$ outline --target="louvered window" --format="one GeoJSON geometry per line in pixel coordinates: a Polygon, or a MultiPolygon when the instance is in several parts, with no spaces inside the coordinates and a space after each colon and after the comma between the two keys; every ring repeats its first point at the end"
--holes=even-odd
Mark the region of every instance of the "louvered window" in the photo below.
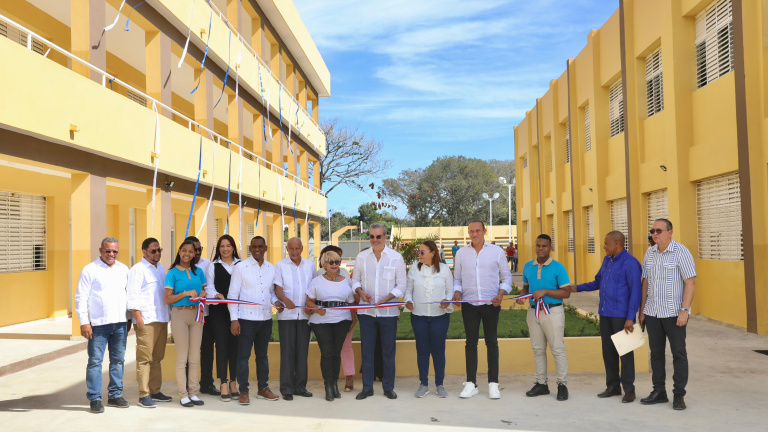
{"type": "Polygon", "coordinates": [[[647,219],[648,229],[650,230],[655,220],[660,219],[668,219],[668,204],[667,189],[663,189],[648,193],[646,198],[647,212],[647,219]]]}
{"type": "Polygon", "coordinates": [[[567,252],[571,253],[575,251],[574,230],[573,211],[566,211],[565,214],[567,233],[567,252]]]}
{"type": "Polygon", "coordinates": [[[738,173],[733,173],[702,180],[697,182],[697,207],[699,258],[709,260],[728,260],[732,261],[743,260],[743,249],[740,184],[738,173]]]}
{"type": "Polygon", "coordinates": [[[220,220],[218,219],[214,219],[214,238],[216,242],[217,242],[220,237],[220,220]]]}
{"type": "MultiPolygon", "coordinates": [[[[24,46],[28,46],[28,35],[13,27],[4,21],[0,20],[0,36],[5,37],[24,46]]],[[[45,47],[43,43],[32,38],[32,51],[42,55],[46,52],[45,47]]]]}
{"type": "Polygon", "coordinates": [[[571,161],[571,152],[570,131],[570,122],[568,121],[565,125],[565,139],[566,159],[566,163],[570,163],[571,161]]]}
{"type": "Polygon", "coordinates": [[[528,161],[527,157],[522,157],[523,163],[523,168],[527,168],[528,166],[528,161]]]}
{"type": "Polygon", "coordinates": [[[662,62],[661,51],[660,47],[646,58],[646,84],[647,106],[647,115],[650,117],[663,110],[664,106],[663,93],[662,62]]]}
{"type": "Polygon", "coordinates": [[[610,131],[610,136],[613,137],[623,132],[624,132],[624,111],[622,87],[622,82],[619,78],[609,89],[609,109],[610,131]]]}
{"type": "Polygon", "coordinates": [[[548,223],[550,230],[551,244],[553,251],[555,248],[555,220],[554,215],[548,215],[547,218],[549,223],[548,223]]]}
{"type": "Polygon", "coordinates": [[[524,221],[524,232],[526,233],[530,232],[529,221],[524,221]]]}
{"type": "Polygon", "coordinates": [[[176,249],[178,251],[181,242],[177,243],[176,240],[175,220],[175,216],[172,212],[171,216],[171,220],[170,233],[171,243],[176,249]]]}
{"type": "Polygon", "coordinates": [[[628,248],[628,229],[627,206],[627,202],[626,198],[621,198],[610,202],[611,224],[611,230],[622,232],[625,236],[625,248],[628,248]]]}
{"type": "Polygon", "coordinates": [[[733,31],[732,18],[732,0],[716,0],[696,17],[696,43],[697,87],[701,88],[734,69],[733,31]]]}
{"type": "Polygon", "coordinates": [[[47,215],[46,208],[46,198],[41,196],[0,191],[0,273],[7,273],[37,271],[46,270],[47,266],[46,259],[47,253],[46,230],[47,215]]]}
{"type": "MultiPolygon", "coordinates": [[[[250,240],[255,236],[254,232],[254,224],[252,223],[247,223],[246,226],[246,240],[250,245],[250,240]]],[[[246,248],[246,257],[250,257],[251,256],[249,248],[246,248]]]]}
{"type": "Polygon", "coordinates": [[[130,90],[127,90],[126,96],[131,100],[145,107],[147,106],[147,99],[141,95],[130,90]]]}
{"type": "Polygon", "coordinates": [[[549,161],[549,172],[553,172],[554,168],[555,150],[555,146],[554,141],[551,140],[550,148],[549,161]]]}
{"type": "Polygon", "coordinates": [[[591,137],[590,116],[590,112],[589,105],[586,105],[584,110],[585,126],[585,151],[591,151],[591,137]]]}
{"type": "Polygon", "coordinates": [[[589,206],[585,208],[585,214],[587,237],[587,253],[591,254],[595,254],[595,242],[594,225],[594,221],[593,206],[589,206]]]}

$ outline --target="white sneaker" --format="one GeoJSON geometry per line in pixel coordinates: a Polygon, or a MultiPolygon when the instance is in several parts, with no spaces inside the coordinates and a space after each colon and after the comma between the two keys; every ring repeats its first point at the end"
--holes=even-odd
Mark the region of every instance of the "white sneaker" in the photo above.
{"type": "Polygon", "coordinates": [[[489,383],[489,398],[492,399],[500,399],[501,395],[500,396],[499,385],[498,383],[489,383]]]}
{"type": "Polygon", "coordinates": [[[464,388],[460,394],[460,398],[470,398],[475,395],[476,395],[480,392],[479,391],[474,383],[470,382],[465,382],[464,384],[463,382],[464,388]]]}

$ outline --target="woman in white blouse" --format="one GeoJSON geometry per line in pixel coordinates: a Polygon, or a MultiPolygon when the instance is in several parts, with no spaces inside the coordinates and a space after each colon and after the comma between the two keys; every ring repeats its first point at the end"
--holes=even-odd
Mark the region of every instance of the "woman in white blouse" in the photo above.
{"type": "Polygon", "coordinates": [[[443,385],[445,370],[445,348],[448,328],[450,323],[450,314],[453,310],[452,304],[446,302],[453,297],[453,277],[449,267],[440,261],[439,249],[434,241],[424,241],[419,248],[419,263],[411,267],[408,274],[406,291],[404,297],[407,309],[411,311],[411,321],[414,332],[417,351],[417,361],[419,372],[420,386],[416,393],[416,397],[425,397],[429,392],[428,379],[430,355],[432,358],[435,374],[436,394],[444,399],[448,395],[443,385]]]}
{"type": "Polygon", "coordinates": [[[346,305],[354,302],[355,296],[347,277],[341,276],[339,268],[341,261],[339,255],[333,251],[327,251],[320,257],[320,264],[325,270],[325,274],[315,277],[310,284],[307,293],[307,307],[318,307],[319,309],[309,317],[309,324],[317,340],[321,355],[320,365],[325,385],[326,401],[332,401],[341,396],[337,385],[341,364],[341,351],[346,337],[352,326],[352,314],[350,310],[324,309],[329,307],[346,305]]]}
{"type": "MultiPolygon", "coordinates": [[[[209,316],[205,319],[210,322],[216,347],[216,356],[217,376],[221,380],[220,395],[221,400],[227,402],[233,397],[238,397],[236,376],[237,366],[237,354],[238,350],[237,337],[231,333],[231,319],[227,304],[211,304],[209,316]],[[229,381],[227,377],[227,369],[229,369],[229,381]]],[[[240,260],[234,238],[225,234],[217,242],[214,259],[208,267],[206,273],[206,279],[208,283],[206,290],[208,297],[213,297],[218,293],[226,297],[228,296],[231,275],[234,267],[240,260]]]]}

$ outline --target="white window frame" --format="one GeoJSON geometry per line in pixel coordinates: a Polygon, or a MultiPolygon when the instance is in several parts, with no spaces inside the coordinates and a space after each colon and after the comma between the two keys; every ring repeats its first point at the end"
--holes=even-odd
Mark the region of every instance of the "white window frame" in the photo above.
{"type": "Polygon", "coordinates": [[[616,136],[624,132],[625,128],[624,106],[623,97],[622,81],[619,77],[609,88],[609,115],[610,137],[616,136]]]}
{"type": "Polygon", "coordinates": [[[6,191],[0,191],[0,273],[12,273],[42,271],[47,270],[47,200],[45,196],[18,193],[6,191]]]}
{"type": "Polygon", "coordinates": [[[709,260],[740,261],[744,260],[741,203],[740,179],[737,172],[696,181],[697,204],[698,250],[699,259],[709,260]]]}
{"type": "Polygon", "coordinates": [[[663,82],[662,63],[661,46],[646,58],[646,86],[647,108],[647,115],[649,118],[660,112],[664,109],[663,82]]]}
{"type": "Polygon", "coordinates": [[[696,16],[695,26],[696,32],[695,44],[696,56],[696,82],[697,88],[703,87],[730,72],[734,69],[733,27],[732,18],[732,0],[716,0],[696,16]]]}

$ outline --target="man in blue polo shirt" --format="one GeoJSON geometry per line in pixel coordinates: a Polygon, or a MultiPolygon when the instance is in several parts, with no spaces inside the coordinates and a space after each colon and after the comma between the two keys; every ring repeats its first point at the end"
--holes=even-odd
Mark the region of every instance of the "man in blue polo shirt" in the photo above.
{"type": "Polygon", "coordinates": [[[610,336],[622,330],[628,333],[634,331],[634,321],[640,305],[642,272],[640,262],[624,249],[625,235],[618,231],[612,231],[604,238],[604,248],[606,255],[594,281],[569,287],[572,292],[600,290],[600,297],[598,313],[600,317],[600,328],[603,357],[606,373],[606,390],[598,394],[599,398],[604,398],[622,394],[621,386],[624,390],[623,404],[635,401],[635,389],[634,385],[635,373],[633,352],[628,353],[620,358],[610,336]],[[619,360],[622,364],[619,372],[619,360]]]}
{"type": "MultiPolygon", "coordinates": [[[[565,317],[562,300],[570,296],[570,281],[565,267],[551,258],[551,237],[545,234],[541,234],[537,238],[535,248],[537,259],[524,264],[523,273],[523,285],[522,294],[533,293],[527,316],[527,322],[536,368],[536,383],[531,390],[525,394],[530,397],[550,394],[547,382],[547,363],[546,348],[548,344],[555,361],[558,387],[557,400],[563,401],[568,399],[567,381],[567,358],[564,343],[564,333],[565,317]],[[541,311],[537,319],[535,312],[536,302],[541,298],[549,308],[550,314],[541,311]]],[[[523,300],[518,300],[517,304],[523,304],[523,300]]]]}

